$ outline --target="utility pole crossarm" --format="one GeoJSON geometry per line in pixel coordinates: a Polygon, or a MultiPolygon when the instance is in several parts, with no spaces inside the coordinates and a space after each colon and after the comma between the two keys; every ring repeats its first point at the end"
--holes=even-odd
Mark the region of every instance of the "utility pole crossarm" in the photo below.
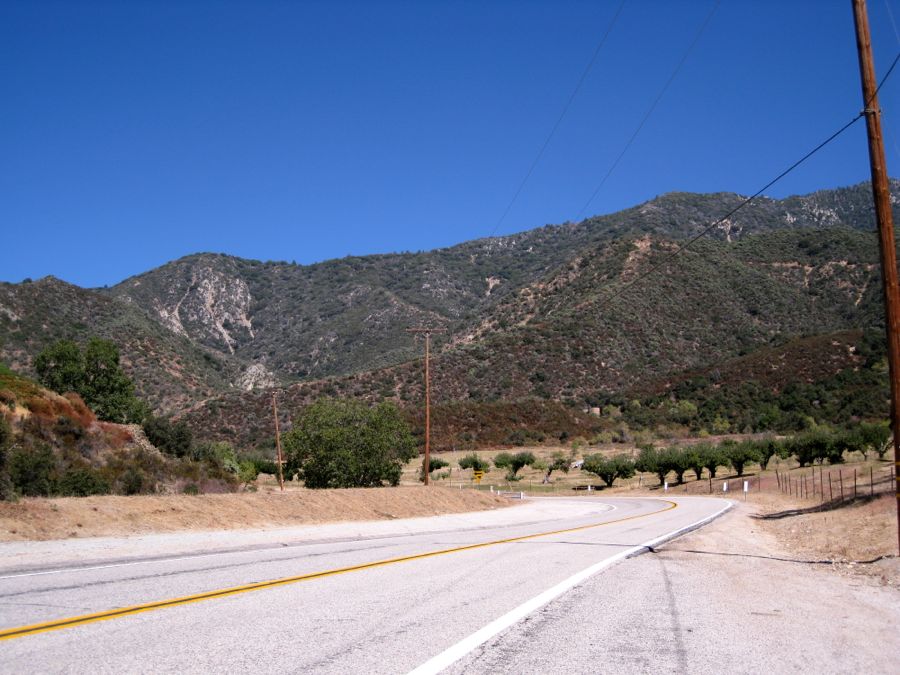
{"type": "Polygon", "coordinates": [[[412,334],[425,334],[425,450],[423,462],[423,467],[424,485],[428,486],[430,482],[430,373],[430,338],[432,334],[446,333],[446,329],[423,326],[417,327],[407,328],[406,332],[412,334]]]}

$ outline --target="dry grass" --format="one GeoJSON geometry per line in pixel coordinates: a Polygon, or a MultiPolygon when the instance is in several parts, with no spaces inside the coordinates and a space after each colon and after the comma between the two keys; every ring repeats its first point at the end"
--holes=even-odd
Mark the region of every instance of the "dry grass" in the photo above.
{"type": "Polygon", "coordinates": [[[16,503],[0,502],[0,541],[61,539],[70,537],[123,536],[189,530],[210,530],[275,527],[343,521],[391,519],[492,509],[508,505],[508,500],[471,490],[453,490],[436,486],[431,488],[413,487],[337,490],[306,490],[297,488],[280,493],[268,489],[256,493],[148,496],[104,496],[77,498],[24,499],[16,503]]]}

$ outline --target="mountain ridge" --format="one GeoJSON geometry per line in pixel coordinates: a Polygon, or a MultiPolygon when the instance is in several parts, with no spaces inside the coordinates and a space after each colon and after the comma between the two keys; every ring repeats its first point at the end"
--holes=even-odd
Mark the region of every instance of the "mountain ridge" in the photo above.
{"type": "MultiPolygon", "coordinates": [[[[24,284],[0,284],[0,357],[27,374],[34,355],[52,339],[81,339],[92,333],[120,340],[124,364],[137,380],[138,390],[160,412],[181,412],[231,391],[323,381],[411,368],[422,351],[405,329],[410,325],[435,324],[448,328],[447,337],[435,336],[436,354],[460,384],[444,387],[448,395],[476,401],[521,396],[529,392],[570,402],[590,394],[587,383],[593,377],[604,387],[628,387],[649,367],[663,370],[704,366],[692,354],[725,359],[801,332],[801,315],[809,330],[824,332],[868,327],[879,322],[875,239],[862,233],[874,224],[868,183],[780,199],[760,198],[737,213],[679,258],[712,280],[707,287],[677,269],[657,276],[652,294],[629,292],[628,311],[644,316],[646,325],[630,325],[622,310],[607,310],[604,297],[653,261],[664,262],[686,237],[692,237],[745,199],[735,193],[667,193],[623,211],[499,237],[484,238],[426,252],[350,256],[307,265],[256,261],[219,253],[192,253],[103,289],[83,289],[51,277],[24,284]],[[686,306],[696,313],[719,313],[720,327],[695,327],[686,306]],[[484,387],[467,373],[471,370],[507,373],[484,387]],[[733,329],[706,349],[704,331],[719,333],[722,325],[733,329]],[[606,311],[616,325],[603,324],[593,317],[606,311]],[[541,365],[549,358],[562,358],[562,368],[541,365]],[[491,352],[508,355],[506,363],[491,356],[491,352]]],[[[415,390],[384,378],[379,390],[400,399],[415,390]]],[[[892,181],[895,209],[900,182],[892,181]]]]}

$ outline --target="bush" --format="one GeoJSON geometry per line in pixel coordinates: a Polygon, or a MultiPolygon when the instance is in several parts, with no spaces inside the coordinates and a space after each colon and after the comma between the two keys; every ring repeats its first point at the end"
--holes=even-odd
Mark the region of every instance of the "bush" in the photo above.
{"type": "Polygon", "coordinates": [[[161,417],[150,416],[142,423],[142,428],[149,441],[157,448],[164,453],[176,457],[184,457],[192,451],[193,437],[190,428],[183,422],[174,423],[169,419],[161,417]]]}
{"type": "MultiPolygon", "coordinates": [[[[431,457],[429,460],[429,473],[433,472],[439,469],[448,467],[449,463],[441,458],[437,458],[431,457]]],[[[424,460],[421,469],[420,467],[419,476],[419,480],[424,482],[424,460]]]]}
{"type": "Polygon", "coordinates": [[[127,468],[120,478],[120,485],[119,489],[122,495],[130,495],[143,494],[146,490],[148,481],[145,473],[138,468],[132,465],[127,468]]]}
{"type": "Polygon", "coordinates": [[[46,445],[35,449],[18,448],[9,455],[9,475],[14,488],[21,494],[27,496],[49,496],[53,490],[53,475],[56,464],[52,451],[46,445]]]}
{"type": "Polygon", "coordinates": [[[75,496],[80,497],[98,494],[108,494],[110,490],[109,483],[96,471],[88,467],[72,467],[63,473],[57,484],[57,493],[63,496],[75,496]]]}
{"type": "Polygon", "coordinates": [[[307,487],[314,488],[371,487],[399,483],[403,464],[416,455],[414,440],[409,427],[394,404],[382,403],[374,407],[350,400],[323,399],[307,407],[284,437],[284,447],[289,475],[297,474],[304,480],[307,487]]]}

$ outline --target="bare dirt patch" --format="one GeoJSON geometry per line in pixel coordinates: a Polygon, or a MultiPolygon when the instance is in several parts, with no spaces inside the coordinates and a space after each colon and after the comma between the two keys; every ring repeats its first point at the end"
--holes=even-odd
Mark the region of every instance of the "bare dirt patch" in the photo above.
{"type": "Polygon", "coordinates": [[[507,506],[509,501],[494,495],[470,490],[457,490],[433,486],[335,490],[313,490],[293,489],[283,493],[273,492],[204,495],[106,496],[76,498],[24,499],[16,503],[0,502],[0,541],[46,540],[76,537],[123,536],[176,531],[279,527],[330,522],[392,519],[486,510],[507,506]]]}
{"type": "Polygon", "coordinates": [[[865,498],[836,505],[832,508],[786,499],[778,495],[760,495],[756,497],[755,519],[760,529],[772,534],[781,546],[795,556],[803,559],[833,561],[832,569],[840,573],[865,575],[885,585],[900,587],[900,561],[897,557],[897,530],[895,501],[893,495],[884,494],[871,499],[865,498]]]}

